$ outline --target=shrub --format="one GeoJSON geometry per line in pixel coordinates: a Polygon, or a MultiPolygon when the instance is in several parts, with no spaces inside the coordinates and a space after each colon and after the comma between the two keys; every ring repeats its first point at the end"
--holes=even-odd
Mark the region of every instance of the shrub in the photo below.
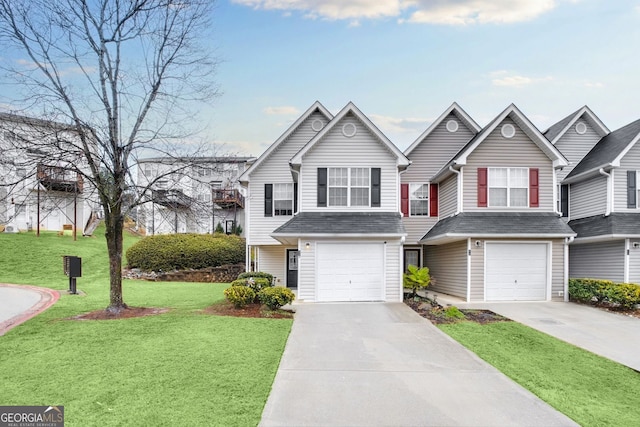
{"type": "Polygon", "coordinates": [[[254,301],[256,296],[255,292],[251,288],[244,286],[232,286],[224,290],[224,294],[227,300],[231,303],[237,308],[241,308],[254,301]]]}
{"type": "Polygon", "coordinates": [[[139,268],[144,271],[165,271],[189,269],[198,269],[230,264],[245,263],[245,240],[237,236],[220,234],[209,235],[205,234],[174,234],[170,235],[160,235],[147,237],[136,243],[126,251],[126,257],[130,268],[139,268]]]}
{"type": "Polygon", "coordinates": [[[445,317],[449,319],[464,319],[465,317],[464,313],[461,312],[458,308],[454,306],[451,306],[445,309],[445,317]]]}
{"type": "Polygon", "coordinates": [[[426,288],[429,285],[430,281],[429,269],[426,267],[420,268],[414,265],[408,265],[408,272],[403,275],[403,287],[406,288],[412,289],[412,296],[415,297],[418,289],[426,288]]]}
{"type": "Polygon", "coordinates": [[[257,278],[263,278],[267,279],[271,282],[273,282],[273,275],[270,274],[265,272],[244,272],[238,275],[238,279],[257,278]]]}
{"type": "Polygon", "coordinates": [[[295,299],[295,295],[290,289],[282,287],[268,287],[261,290],[258,295],[260,302],[264,304],[272,310],[276,310],[284,305],[289,304],[295,299]]]}
{"type": "Polygon", "coordinates": [[[610,304],[625,309],[633,309],[636,305],[640,304],[640,285],[634,284],[619,284],[607,280],[587,279],[569,279],[569,293],[572,300],[586,303],[603,304],[610,304]]]}
{"type": "Polygon", "coordinates": [[[257,295],[262,289],[274,286],[272,282],[268,279],[259,277],[255,278],[250,277],[248,278],[237,279],[230,283],[233,286],[245,286],[251,288],[257,295]]]}

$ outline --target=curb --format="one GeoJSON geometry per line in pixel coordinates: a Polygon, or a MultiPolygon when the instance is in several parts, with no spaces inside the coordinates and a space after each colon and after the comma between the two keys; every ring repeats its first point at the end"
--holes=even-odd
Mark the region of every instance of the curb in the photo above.
{"type": "Polygon", "coordinates": [[[40,295],[40,299],[38,302],[22,313],[0,323],[0,336],[4,335],[8,331],[34,317],[47,309],[57,302],[60,296],[60,292],[50,289],[27,285],[17,285],[0,283],[0,287],[10,287],[30,290],[36,292],[40,295]]]}

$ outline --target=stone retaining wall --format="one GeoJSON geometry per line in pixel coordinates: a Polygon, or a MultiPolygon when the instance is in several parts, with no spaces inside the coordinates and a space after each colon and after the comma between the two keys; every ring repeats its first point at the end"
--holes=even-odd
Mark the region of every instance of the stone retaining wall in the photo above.
{"type": "Polygon", "coordinates": [[[243,264],[227,265],[216,267],[210,267],[198,270],[183,270],[167,272],[144,272],[138,269],[125,270],[123,273],[123,278],[148,280],[151,281],[168,281],[191,282],[220,283],[228,283],[236,279],[239,274],[245,271],[244,263],[243,264]]]}

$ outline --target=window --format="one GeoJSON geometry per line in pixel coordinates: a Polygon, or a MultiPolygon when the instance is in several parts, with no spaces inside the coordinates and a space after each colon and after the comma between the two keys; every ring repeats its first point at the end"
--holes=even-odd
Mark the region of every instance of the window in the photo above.
{"type": "Polygon", "coordinates": [[[273,205],[274,215],[278,216],[293,215],[293,183],[288,183],[286,184],[273,184],[273,205]]]}
{"type": "Polygon", "coordinates": [[[528,196],[529,186],[529,173],[527,168],[488,168],[488,180],[489,206],[494,207],[528,207],[529,195],[528,196]]]}
{"type": "Polygon", "coordinates": [[[410,183],[410,216],[429,216],[429,185],[420,183],[410,183]]]}
{"type": "Polygon", "coordinates": [[[328,206],[369,206],[370,188],[370,172],[369,168],[328,168],[328,206]]]}

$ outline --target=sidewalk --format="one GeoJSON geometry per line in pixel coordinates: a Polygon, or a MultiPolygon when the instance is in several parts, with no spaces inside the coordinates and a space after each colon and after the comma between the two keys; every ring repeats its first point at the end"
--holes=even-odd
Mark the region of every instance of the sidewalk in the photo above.
{"type": "Polygon", "coordinates": [[[24,285],[0,284],[0,336],[4,335],[7,331],[37,315],[51,306],[59,299],[59,292],[50,289],[24,285]]]}

